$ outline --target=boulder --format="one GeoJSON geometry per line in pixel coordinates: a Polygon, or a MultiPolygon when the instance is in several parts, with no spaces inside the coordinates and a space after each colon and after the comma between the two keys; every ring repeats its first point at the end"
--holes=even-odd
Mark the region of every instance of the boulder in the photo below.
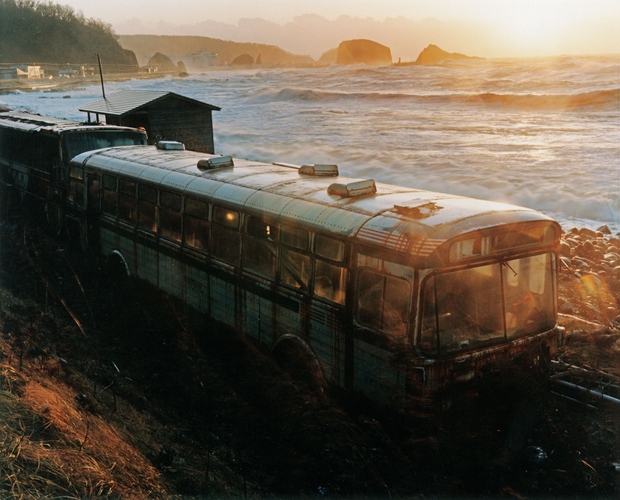
{"type": "Polygon", "coordinates": [[[245,65],[245,66],[254,64],[254,58],[250,55],[246,53],[236,57],[231,63],[231,65],[245,65]]]}
{"type": "Polygon", "coordinates": [[[171,72],[178,73],[178,67],[172,61],[169,57],[158,52],[150,58],[147,65],[150,67],[155,67],[161,72],[171,72]]]}
{"type": "Polygon", "coordinates": [[[390,48],[373,41],[364,39],[355,39],[341,42],[337,50],[336,64],[346,65],[355,64],[363,64],[375,66],[383,66],[392,64],[392,58],[390,48]]]}
{"type": "Polygon", "coordinates": [[[419,65],[432,65],[437,64],[445,60],[474,59],[479,59],[479,58],[457,53],[450,53],[443,50],[436,45],[430,44],[420,53],[415,63],[419,65]]]}

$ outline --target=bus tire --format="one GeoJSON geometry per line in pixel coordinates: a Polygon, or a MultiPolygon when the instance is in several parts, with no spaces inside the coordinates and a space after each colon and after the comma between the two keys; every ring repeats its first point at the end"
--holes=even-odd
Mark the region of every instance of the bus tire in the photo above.
{"type": "Polygon", "coordinates": [[[295,335],[289,334],[284,334],[278,338],[272,348],[272,354],[277,364],[282,370],[290,375],[292,379],[306,386],[311,390],[323,392],[326,382],[320,362],[318,358],[306,341],[295,335]]]}

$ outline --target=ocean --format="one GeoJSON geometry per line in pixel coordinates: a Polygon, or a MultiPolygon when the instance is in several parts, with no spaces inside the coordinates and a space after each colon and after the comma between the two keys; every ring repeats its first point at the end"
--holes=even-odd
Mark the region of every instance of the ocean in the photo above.
{"type": "MultiPolygon", "coordinates": [[[[190,76],[105,83],[106,95],[125,89],[171,91],[223,108],[213,116],[216,153],[269,162],[338,164],[342,175],[532,207],[557,219],[564,228],[608,226],[614,233],[620,230],[620,55],[604,56],[569,56],[529,59],[486,59],[448,63],[436,66],[393,66],[389,67],[333,66],[320,68],[216,70],[190,76]]],[[[40,90],[0,95],[0,105],[45,115],[82,120],[87,116],[77,109],[101,97],[100,84],[61,91],[40,90]]]]}

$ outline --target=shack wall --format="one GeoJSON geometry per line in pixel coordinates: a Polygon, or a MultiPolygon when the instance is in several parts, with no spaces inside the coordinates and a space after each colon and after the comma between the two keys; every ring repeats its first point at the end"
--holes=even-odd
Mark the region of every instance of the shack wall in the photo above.
{"type": "Polygon", "coordinates": [[[213,154],[214,150],[212,111],[205,107],[199,107],[192,103],[174,98],[169,98],[148,106],[149,131],[149,141],[153,144],[160,140],[172,140],[183,142],[187,149],[213,154]]]}

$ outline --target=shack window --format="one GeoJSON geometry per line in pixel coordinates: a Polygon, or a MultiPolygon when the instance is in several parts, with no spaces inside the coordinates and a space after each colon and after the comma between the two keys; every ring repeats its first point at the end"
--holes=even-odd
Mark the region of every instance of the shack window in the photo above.
{"type": "Polygon", "coordinates": [[[307,289],[311,272],[311,260],[309,256],[293,251],[285,249],[282,249],[281,254],[281,279],[283,283],[298,288],[307,289]]]}
{"type": "Polygon", "coordinates": [[[187,215],[185,217],[185,243],[199,250],[208,250],[208,223],[206,219],[187,215]]]}
{"type": "Polygon", "coordinates": [[[318,296],[339,304],[344,304],[345,300],[347,273],[347,269],[317,259],[316,263],[314,287],[314,293],[318,296]]]}
{"type": "Polygon", "coordinates": [[[385,275],[363,268],[358,275],[357,294],[356,315],[361,324],[396,335],[405,335],[411,295],[411,288],[408,282],[401,278],[385,275]]]}
{"type": "Polygon", "coordinates": [[[160,206],[165,207],[177,212],[180,212],[181,208],[181,196],[177,194],[165,191],[160,191],[160,206]]]}
{"type": "Polygon", "coordinates": [[[345,252],[345,246],[344,242],[318,234],[315,237],[315,242],[314,246],[316,254],[336,262],[341,262],[344,260],[345,252]]]}
{"type": "Polygon", "coordinates": [[[295,228],[290,226],[282,225],[280,229],[280,239],[282,243],[286,245],[297,249],[304,250],[308,250],[309,235],[308,231],[300,228],[295,228]]]}
{"type": "Polygon", "coordinates": [[[236,230],[229,229],[218,225],[212,225],[212,256],[224,262],[237,266],[239,265],[240,255],[240,233],[236,230]]]}
{"type": "Polygon", "coordinates": [[[209,212],[209,208],[208,203],[198,200],[191,198],[185,198],[185,212],[192,215],[206,219],[208,219],[209,212]]]}
{"type": "Polygon", "coordinates": [[[219,224],[229,227],[237,229],[239,228],[239,222],[240,218],[238,212],[226,209],[221,207],[213,206],[213,221],[219,224]]]}

